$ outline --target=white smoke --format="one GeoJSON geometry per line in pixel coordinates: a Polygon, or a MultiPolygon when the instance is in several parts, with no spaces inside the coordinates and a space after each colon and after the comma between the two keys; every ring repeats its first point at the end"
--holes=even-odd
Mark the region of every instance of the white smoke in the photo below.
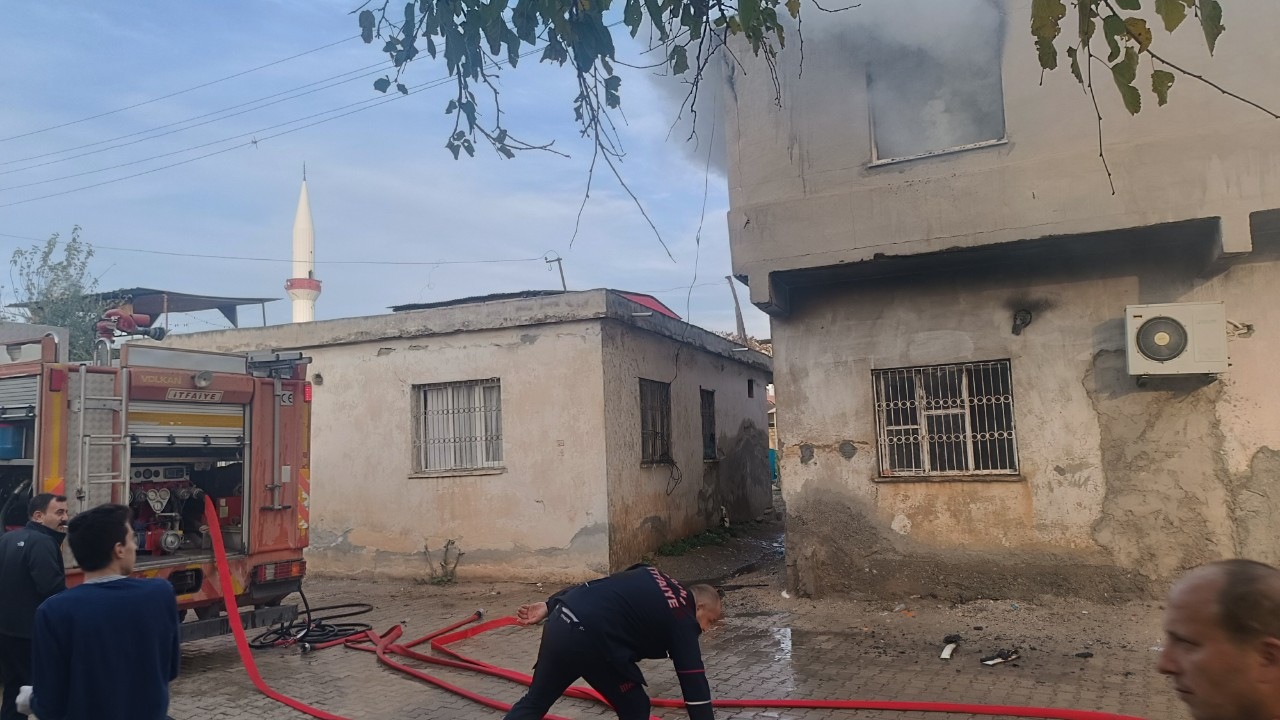
{"type": "MultiPolygon", "coordinates": [[[[853,69],[866,69],[879,158],[902,157],[1004,137],[1003,95],[1000,70],[1006,21],[1003,0],[861,0],[861,6],[835,13],[823,12],[809,0],[803,8],[803,69],[798,28],[787,26],[787,45],[777,64],[785,103],[793,103],[802,113],[806,92],[838,92],[849,86],[853,69]]],[[[718,58],[707,64],[697,102],[697,142],[685,142],[694,128],[692,114],[686,106],[670,140],[683,143],[694,160],[705,162],[710,141],[713,169],[723,175],[725,162],[722,102],[731,91],[727,84],[731,65],[718,58]]],[[[688,96],[688,78],[665,76],[653,80],[673,119],[688,96]]],[[[749,72],[765,72],[763,61],[739,55],[749,72]]],[[[838,0],[822,0],[822,6],[831,9],[838,0]]],[[[764,103],[773,98],[752,99],[764,103]]]]}

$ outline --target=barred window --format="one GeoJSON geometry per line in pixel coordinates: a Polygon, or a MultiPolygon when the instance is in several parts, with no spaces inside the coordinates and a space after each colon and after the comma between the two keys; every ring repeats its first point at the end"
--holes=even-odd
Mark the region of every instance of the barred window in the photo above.
{"type": "Polygon", "coordinates": [[[998,361],[873,371],[880,466],[881,476],[1005,475],[1018,473],[1010,361],[998,361]]]}
{"type": "Polygon", "coordinates": [[[642,463],[672,463],[671,443],[670,439],[671,415],[670,384],[651,380],[639,379],[640,396],[642,463]]]}
{"type": "Polygon", "coordinates": [[[700,392],[701,402],[702,435],[703,441],[703,460],[716,460],[718,456],[716,438],[715,407],[715,390],[702,389],[700,392]]]}
{"type": "Polygon", "coordinates": [[[501,467],[503,462],[501,393],[499,379],[420,385],[414,387],[415,401],[415,471],[462,470],[494,468],[501,467]]]}

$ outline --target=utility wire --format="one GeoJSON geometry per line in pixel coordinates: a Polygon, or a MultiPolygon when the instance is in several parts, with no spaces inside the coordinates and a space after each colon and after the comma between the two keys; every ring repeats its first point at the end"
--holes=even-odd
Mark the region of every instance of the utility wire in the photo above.
{"type": "Polygon", "coordinates": [[[334,42],[256,67],[145,101],[60,124],[39,129],[8,137],[0,138],[0,142],[5,142],[46,132],[97,119],[147,105],[207,87],[321,51],[352,40],[360,36],[350,36],[334,42]]]}
{"type": "Polygon", "coordinates": [[[21,158],[0,162],[0,167],[75,151],[154,132],[269,100],[358,73],[362,74],[345,80],[270,102],[254,108],[176,130],[135,141],[30,166],[4,171],[0,171],[0,175],[24,171],[118,148],[161,137],[204,125],[314,93],[369,76],[376,73],[367,73],[369,69],[386,67],[388,63],[384,61],[361,68],[260,98],[170,123],[104,140],[21,158]]]}
{"type": "MultiPolygon", "coordinates": [[[[423,90],[433,88],[454,81],[454,76],[450,75],[408,89],[404,92],[363,107],[358,107],[351,111],[261,138],[256,138],[256,133],[287,126],[305,120],[367,103],[379,98],[362,101],[272,126],[254,132],[246,133],[148,158],[118,165],[42,181],[1,188],[0,191],[18,189],[81,176],[112,169],[117,169],[214,145],[248,136],[254,136],[250,142],[243,143],[209,153],[137,173],[55,193],[25,199],[4,204],[0,204],[0,208],[10,207],[90,189],[146,175],[162,170],[168,169],[211,157],[244,147],[255,146],[260,142],[286,135],[394,101],[423,90]]],[[[270,65],[265,65],[192,88],[132,106],[134,107],[170,97],[201,87],[245,74],[270,65]]],[[[345,42],[353,38],[348,38],[271,64],[276,64],[345,42]]],[[[517,58],[524,58],[539,52],[542,48],[534,47],[529,50],[519,54],[517,58]]],[[[496,68],[507,64],[507,60],[492,60],[496,68]]],[[[611,28],[622,24],[621,20],[606,26],[611,28]]],[[[99,117],[121,111],[117,110],[95,116],[99,117]]],[[[9,138],[1,138],[1,142],[21,136],[16,136],[9,138]]]]}
{"type": "MultiPolygon", "coordinates": [[[[383,265],[388,266],[397,265],[406,266],[466,265],[515,263],[543,261],[550,251],[540,256],[528,258],[489,259],[475,260],[412,261],[350,260],[316,260],[315,265],[383,265]]],[[[92,247],[97,249],[188,258],[283,263],[292,263],[293,259],[189,253],[97,244],[93,243],[92,247]]],[[[46,240],[37,237],[0,233],[0,237],[41,242],[46,240]]]]}
{"type": "MultiPolygon", "coordinates": [[[[254,146],[259,142],[289,134],[366,110],[401,99],[404,95],[398,94],[393,97],[381,99],[378,103],[357,108],[348,112],[294,128],[260,138],[255,138],[248,142],[242,143],[201,155],[136,173],[104,181],[41,196],[38,196],[0,205],[0,209],[69,194],[143,176],[163,170],[187,164],[242,148],[254,146]]],[[[196,148],[188,148],[188,149],[153,157],[147,159],[124,164],[118,167],[142,163],[166,155],[171,155],[189,151],[196,148]]],[[[241,135],[195,147],[205,147],[241,137],[241,135]]],[[[78,175],[89,174],[96,171],[89,171],[78,175]]],[[[293,124],[296,120],[281,125],[293,124]]],[[[25,186],[14,186],[10,189],[25,186]]],[[[332,111],[317,114],[322,115],[332,111]]]]}
{"type": "MultiPolygon", "coordinates": [[[[370,107],[387,102],[393,99],[397,99],[404,96],[399,94],[394,98],[379,95],[342,106],[299,118],[247,132],[213,141],[168,152],[155,155],[149,157],[95,169],[44,180],[4,187],[0,188],[0,192],[8,191],[18,189],[60,181],[97,173],[131,166],[145,163],[150,161],[182,154],[196,150],[217,145],[234,140],[247,137],[256,137],[257,134],[277,129],[326,115],[362,105],[367,105],[370,107]]],[[[271,137],[277,137],[278,135],[267,136],[260,139],[251,140],[250,142],[228,148],[226,149],[233,149],[247,145],[252,145],[262,141],[271,137]]],[[[9,171],[5,172],[0,172],[1,175],[17,171],[9,171]]],[[[134,143],[126,143],[118,147],[134,143]]],[[[167,167],[172,167],[175,165],[166,166],[167,167]]],[[[204,157],[209,157],[209,155],[205,155],[204,157]]],[[[368,109],[367,107],[360,109],[368,109]]],[[[184,163],[176,163],[176,165],[184,163]]]]}
{"type": "MultiPolygon", "coordinates": [[[[407,89],[407,93],[397,93],[391,97],[369,99],[254,131],[136,161],[48,180],[1,188],[0,191],[17,189],[134,165],[250,136],[252,140],[208,153],[144,171],[62,191],[2,204],[0,208],[10,207],[78,192],[142,176],[205,159],[241,148],[255,146],[260,142],[286,135],[395,101],[416,93],[452,82],[455,78],[451,75],[407,89]],[[352,107],[356,108],[344,113],[259,138],[255,134],[278,128],[352,107]]],[[[533,48],[518,56],[522,58],[540,52],[542,48],[533,48]]],[[[495,62],[499,67],[507,63],[502,59],[495,62]]]]}
{"type": "MultiPolygon", "coordinates": [[[[416,261],[352,260],[316,260],[314,264],[323,265],[424,266],[505,264],[544,261],[551,250],[538,257],[471,260],[416,261]]],[[[219,255],[177,252],[98,244],[93,242],[92,247],[96,249],[198,259],[210,259],[251,262],[292,263],[292,259],[246,256],[219,255]]],[[[634,290],[630,292],[656,295],[690,290],[690,286],[682,285],[677,287],[661,289],[634,290]]],[[[39,242],[45,242],[42,238],[5,233],[0,233],[0,237],[39,242]]],[[[719,281],[693,284],[693,288],[719,286],[719,281]]]]}

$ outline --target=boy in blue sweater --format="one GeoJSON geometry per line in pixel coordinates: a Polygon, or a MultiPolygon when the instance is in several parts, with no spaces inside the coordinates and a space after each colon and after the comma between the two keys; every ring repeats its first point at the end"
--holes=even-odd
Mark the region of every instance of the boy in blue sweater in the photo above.
{"type": "Polygon", "coordinates": [[[84,583],[45,601],[38,609],[33,630],[32,712],[41,720],[165,720],[169,701],[168,683],[178,677],[180,657],[179,617],[173,587],[165,580],[131,578],[137,550],[129,509],[121,505],[105,505],[78,514],[69,522],[67,539],[73,554],[84,573],[84,583]]]}

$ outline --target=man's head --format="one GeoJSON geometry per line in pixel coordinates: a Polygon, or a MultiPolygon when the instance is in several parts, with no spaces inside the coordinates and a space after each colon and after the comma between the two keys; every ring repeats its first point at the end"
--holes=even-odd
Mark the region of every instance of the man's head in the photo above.
{"type": "Polygon", "coordinates": [[[28,504],[28,517],[33,521],[50,529],[65,532],[68,521],[68,512],[67,497],[48,493],[34,495],[28,504]]]}
{"type": "Polygon", "coordinates": [[[697,584],[688,588],[694,597],[696,605],[696,618],[703,632],[707,631],[718,624],[723,619],[723,611],[721,597],[717,590],[712,586],[704,584],[697,584]]]}
{"type": "Polygon", "coordinates": [[[1158,664],[1158,671],[1171,677],[1181,699],[1186,702],[1195,720],[1271,720],[1280,715],[1280,571],[1266,564],[1244,560],[1230,560],[1202,566],[1185,575],[1170,592],[1165,617],[1166,643],[1158,664]]]}
{"type": "Polygon", "coordinates": [[[132,572],[136,559],[137,544],[131,526],[131,514],[129,508],[123,505],[107,504],[80,513],[71,520],[68,527],[68,542],[79,566],[87,572],[110,570],[117,574],[126,575],[132,572]]]}

